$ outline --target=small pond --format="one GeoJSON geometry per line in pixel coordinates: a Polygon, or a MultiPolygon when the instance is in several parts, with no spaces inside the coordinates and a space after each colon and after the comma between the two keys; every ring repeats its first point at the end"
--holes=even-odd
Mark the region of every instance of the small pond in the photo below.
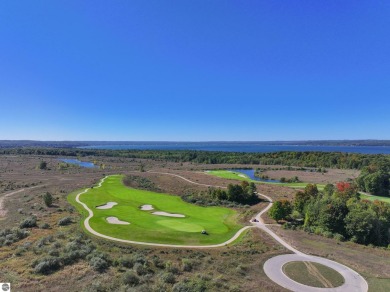
{"type": "Polygon", "coordinates": [[[263,179],[259,177],[255,176],[255,170],[253,169],[228,169],[228,171],[230,171],[244,174],[245,175],[251,179],[253,180],[265,182],[280,183],[280,181],[279,180],[267,179],[263,179]]]}
{"type": "Polygon", "coordinates": [[[84,162],[77,159],[58,159],[61,161],[69,164],[73,164],[77,165],[81,167],[89,168],[93,168],[96,166],[93,163],[89,162],[84,162]]]}

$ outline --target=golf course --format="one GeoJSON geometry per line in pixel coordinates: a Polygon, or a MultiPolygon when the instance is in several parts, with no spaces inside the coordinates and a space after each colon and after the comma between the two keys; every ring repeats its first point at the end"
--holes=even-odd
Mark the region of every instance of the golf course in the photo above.
{"type": "Polygon", "coordinates": [[[209,245],[222,243],[232,238],[242,226],[236,223],[237,212],[229,208],[215,207],[202,207],[187,203],[177,196],[130,188],[126,187],[122,182],[123,176],[119,175],[111,175],[102,180],[99,186],[87,189],[83,192],[74,192],[68,197],[70,202],[86,217],[83,227],[91,233],[95,232],[112,238],[141,242],[180,245],[209,245]],[[94,231],[88,230],[87,225],[94,231]]]}
{"type": "MultiPolygon", "coordinates": [[[[234,180],[247,181],[255,183],[281,185],[294,188],[304,188],[308,184],[303,182],[293,183],[288,183],[272,182],[260,181],[254,180],[242,173],[229,170],[209,170],[211,171],[206,171],[207,174],[213,175],[221,178],[234,180]]],[[[317,188],[320,190],[324,188],[324,185],[318,184],[317,183],[317,188]]]]}

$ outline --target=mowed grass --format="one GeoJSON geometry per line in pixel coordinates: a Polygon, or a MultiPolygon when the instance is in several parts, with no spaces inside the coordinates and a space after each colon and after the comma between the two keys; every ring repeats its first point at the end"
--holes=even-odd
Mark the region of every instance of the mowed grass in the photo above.
{"type": "Polygon", "coordinates": [[[373,201],[377,200],[385,202],[390,204],[390,197],[375,196],[371,196],[360,193],[361,200],[362,199],[373,201]]]}
{"type": "MultiPolygon", "coordinates": [[[[294,188],[305,188],[308,183],[283,183],[267,182],[259,181],[251,179],[243,173],[226,170],[210,170],[212,171],[208,171],[205,173],[209,174],[222,178],[236,180],[247,181],[257,183],[269,184],[278,185],[294,188]]],[[[317,188],[321,191],[324,187],[324,185],[318,184],[317,183],[317,188]]]]}
{"type": "MultiPolygon", "coordinates": [[[[176,196],[129,188],[123,185],[121,175],[114,175],[106,178],[101,187],[96,187],[81,195],[79,199],[93,211],[94,215],[89,222],[91,227],[96,231],[102,234],[117,238],[136,241],[182,245],[205,245],[222,243],[231,238],[242,226],[236,222],[237,212],[231,209],[218,207],[202,207],[184,202],[180,197],[176,196]],[[161,211],[185,215],[185,218],[177,218],[153,215],[152,212],[161,211]],[[116,217],[120,220],[130,222],[130,225],[108,224],[106,217],[116,217]],[[110,202],[119,203],[110,209],[101,210],[95,207],[110,202]],[[154,210],[148,211],[139,210],[142,205],[153,205],[154,210]],[[210,235],[201,234],[202,230],[206,230],[210,235]]],[[[86,210],[74,200],[78,192],[74,192],[69,196],[69,200],[83,215],[87,216],[86,210]]]]}
{"type": "Polygon", "coordinates": [[[321,264],[313,262],[303,262],[300,261],[296,262],[289,262],[283,266],[283,271],[288,277],[297,282],[306,285],[314,287],[325,288],[329,288],[341,286],[344,282],[344,278],[341,274],[334,270],[321,264]]]}

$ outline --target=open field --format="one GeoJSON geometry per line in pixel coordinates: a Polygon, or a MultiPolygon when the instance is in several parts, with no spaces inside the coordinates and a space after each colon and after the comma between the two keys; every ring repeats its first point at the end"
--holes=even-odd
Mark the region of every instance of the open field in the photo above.
{"type": "MultiPolygon", "coordinates": [[[[201,207],[181,201],[181,197],[147,191],[128,188],[123,185],[121,175],[107,177],[101,187],[92,189],[80,196],[80,201],[86,204],[93,211],[94,215],[90,220],[91,227],[98,232],[113,237],[123,239],[144,242],[187,245],[205,245],[221,243],[229,239],[242,227],[236,223],[237,212],[233,210],[219,207],[201,207]],[[111,224],[107,222],[106,217],[116,217],[120,220],[131,224],[111,224]],[[182,216],[183,218],[168,217],[155,215],[154,212],[165,212],[182,216]],[[109,209],[101,209],[95,208],[108,202],[114,202],[118,204],[109,209]],[[141,205],[153,205],[153,211],[141,210],[141,205]],[[201,230],[206,230],[208,235],[201,234],[201,230]]],[[[80,210],[80,205],[74,202],[74,193],[69,200],[80,210]]]]}
{"type": "MultiPolygon", "coordinates": [[[[297,188],[303,188],[308,184],[306,183],[283,183],[263,182],[254,180],[247,177],[243,174],[237,172],[225,170],[211,170],[206,172],[211,175],[212,175],[226,179],[245,181],[253,182],[259,184],[266,184],[281,185],[286,187],[297,188]]],[[[319,184],[317,186],[319,190],[323,189],[325,185],[319,184]]]]}
{"type": "Polygon", "coordinates": [[[341,286],[344,282],[344,277],[336,271],[321,264],[313,262],[289,262],[283,266],[283,272],[293,280],[299,283],[314,287],[325,288],[329,288],[341,286]]]}

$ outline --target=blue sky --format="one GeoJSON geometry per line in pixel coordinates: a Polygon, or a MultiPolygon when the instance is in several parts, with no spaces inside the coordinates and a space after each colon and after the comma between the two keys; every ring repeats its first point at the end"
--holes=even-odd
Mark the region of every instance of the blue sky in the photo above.
{"type": "Polygon", "coordinates": [[[21,1],[5,0],[0,2],[0,139],[74,140],[225,141],[303,140],[308,139],[390,139],[390,1],[161,1],[21,1]]]}

